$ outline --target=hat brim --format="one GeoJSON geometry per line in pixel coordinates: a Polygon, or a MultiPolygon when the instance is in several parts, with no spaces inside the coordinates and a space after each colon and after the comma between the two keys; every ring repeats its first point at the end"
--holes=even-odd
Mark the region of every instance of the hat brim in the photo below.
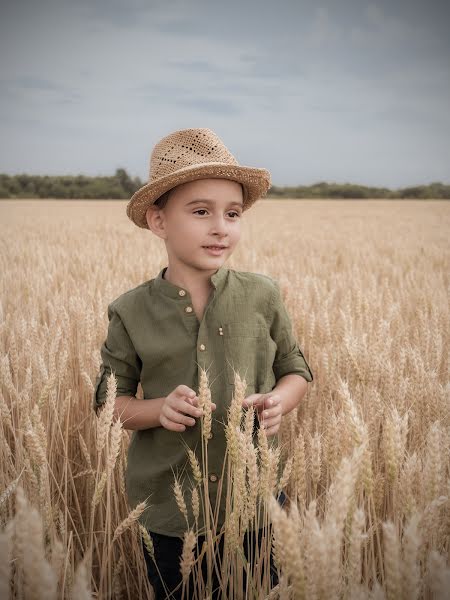
{"type": "Polygon", "coordinates": [[[257,200],[265,195],[271,186],[270,172],[266,169],[239,165],[229,165],[218,162],[211,162],[200,165],[190,166],[178,170],[153,182],[149,182],[134,193],[127,205],[126,211],[129,218],[139,227],[148,229],[146,218],[147,208],[157,200],[162,194],[176,186],[189,181],[206,178],[223,178],[233,180],[242,184],[244,188],[243,210],[247,209],[257,200]]]}

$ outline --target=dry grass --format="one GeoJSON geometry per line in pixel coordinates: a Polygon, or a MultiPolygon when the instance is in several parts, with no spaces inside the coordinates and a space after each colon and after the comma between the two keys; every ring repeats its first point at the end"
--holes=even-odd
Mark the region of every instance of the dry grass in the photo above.
{"type": "MultiPolygon", "coordinates": [[[[249,598],[314,599],[445,599],[450,588],[449,357],[449,204],[444,202],[396,201],[265,201],[256,204],[244,217],[242,241],[227,266],[274,275],[279,280],[298,338],[316,378],[301,406],[285,417],[279,434],[280,450],[274,452],[261,429],[255,441],[250,436],[251,411],[241,411],[239,384],[228,415],[226,472],[228,513],[223,561],[218,560],[214,507],[208,507],[207,448],[211,414],[204,411],[201,456],[189,456],[195,484],[188,499],[173,481],[181,511],[191,502],[194,516],[206,510],[211,536],[199,553],[207,557],[209,578],[203,581],[196,557],[196,522],[187,524],[181,570],[185,580],[193,570],[201,598],[206,596],[213,568],[230,584],[229,598],[238,597],[243,571],[242,534],[251,522],[266,529],[262,552],[248,568],[249,598]],[[281,583],[272,591],[265,570],[260,570],[272,542],[281,583]],[[291,501],[282,509],[273,496],[282,488],[291,501]],[[281,479],[276,476],[279,460],[284,466],[281,479]],[[263,520],[255,508],[261,501],[263,520]]],[[[31,598],[152,598],[141,549],[141,537],[152,555],[152,540],[137,522],[146,502],[130,510],[126,500],[124,474],[130,433],[118,422],[111,426],[116,381],[110,378],[106,405],[96,418],[90,403],[107,324],[106,305],[117,295],[156,274],[165,263],[164,246],[147,231],[139,230],[126,218],[124,202],[72,201],[1,201],[0,206],[1,235],[0,358],[0,597],[31,598]]],[[[206,376],[199,391],[206,408],[211,400],[206,376]]]]}

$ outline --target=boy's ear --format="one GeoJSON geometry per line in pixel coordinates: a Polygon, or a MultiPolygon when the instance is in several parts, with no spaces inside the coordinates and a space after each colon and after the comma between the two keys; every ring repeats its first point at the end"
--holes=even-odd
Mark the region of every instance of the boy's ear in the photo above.
{"type": "Polygon", "coordinates": [[[150,205],[147,209],[145,214],[148,227],[154,233],[163,239],[165,237],[163,228],[161,225],[161,220],[160,215],[161,211],[159,207],[154,205],[150,205]]]}
{"type": "Polygon", "coordinates": [[[149,218],[151,211],[151,206],[149,206],[146,211],[145,216],[148,227],[150,228],[150,223],[149,218]]]}

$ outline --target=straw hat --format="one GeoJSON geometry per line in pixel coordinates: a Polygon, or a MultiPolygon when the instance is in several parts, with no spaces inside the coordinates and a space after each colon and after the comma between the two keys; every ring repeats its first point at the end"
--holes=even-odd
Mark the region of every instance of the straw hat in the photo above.
{"type": "Polygon", "coordinates": [[[128,203],[126,211],[129,218],[137,225],[142,228],[148,228],[146,220],[146,210],[152,204],[164,193],[177,185],[190,181],[206,178],[225,178],[242,183],[244,192],[243,210],[247,209],[257,200],[266,194],[271,185],[270,173],[267,169],[239,165],[235,158],[226,147],[218,136],[210,128],[189,128],[173,132],[160,140],[155,146],[151,154],[150,160],[149,179],[148,183],[135,192],[128,203]]]}

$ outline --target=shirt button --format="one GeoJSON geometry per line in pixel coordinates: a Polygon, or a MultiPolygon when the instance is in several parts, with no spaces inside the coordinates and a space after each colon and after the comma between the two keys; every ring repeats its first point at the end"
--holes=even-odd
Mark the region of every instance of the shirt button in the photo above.
{"type": "Polygon", "coordinates": [[[212,482],[216,482],[218,479],[217,475],[213,473],[212,472],[209,476],[209,480],[212,482]]]}
{"type": "Polygon", "coordinates": [[[186,292],[185,290],[179,290],[178,294],[181,296],[185,296],[186,292]]]}
{"type": "Polygon", "coordinates": [[[223,335],[223,332],[222,327],[219,327],[219,335],[223,335]]]}
{"type": "Polygon", "coordinates": [[[185,310],[187,313],[191,313],[193,309],[191,306],[187,306],[185,309],[185,310]]]}
{"type": "Polygon", "coordinates": [[[200,350],[204,351],[206,348],[207,347],[203,344],[200,344],[200,350]]]}

